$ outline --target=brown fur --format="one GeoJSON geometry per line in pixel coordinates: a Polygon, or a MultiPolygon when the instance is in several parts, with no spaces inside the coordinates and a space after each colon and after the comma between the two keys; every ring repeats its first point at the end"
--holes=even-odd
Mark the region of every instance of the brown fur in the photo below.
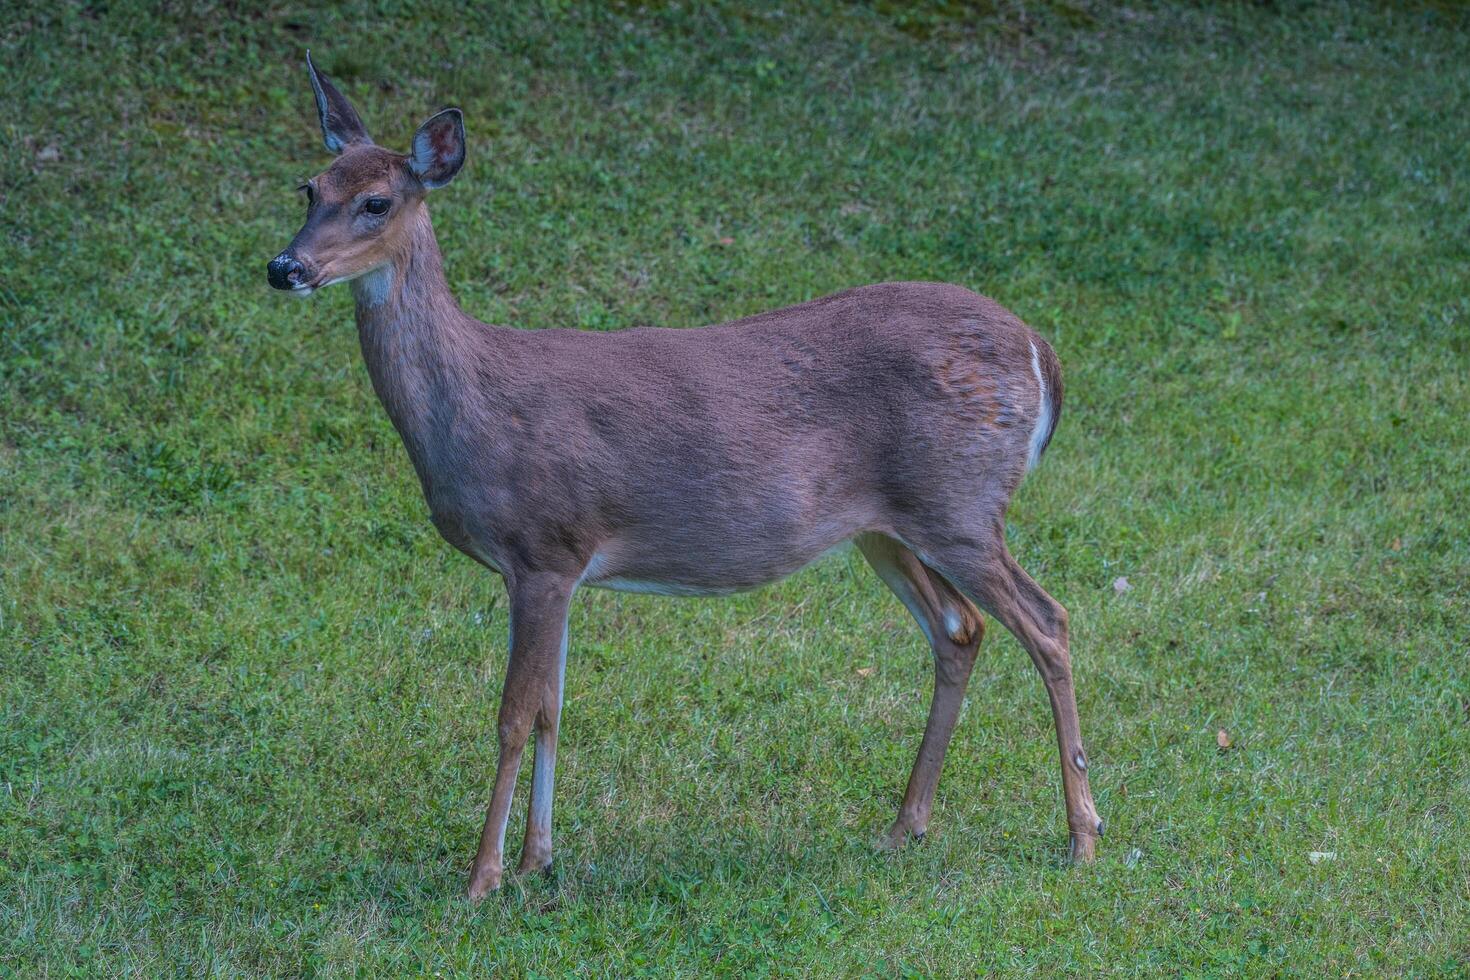
{"type": "MultiPolygon", "coordinates": [[[[451,544],[503,575],[511,597],[512,647],[500,711],[501,759],[469,892],[476,898],[501,883],[504,828],[524,746],[536,731],[536,771],[521,870],[550,863],[550,792],[561,700],[566,614],[578,584],[702,594],[753,588],[784,577],[846,541],[853,541],[930,637],[937,667],[934,702],[900,813],[886,839],[894,845],[926,830],[939,773],[983,631],[982,608],[1019,638],[1044,680],[1054,710],[1074,858],[1089,860],[1101,829],[1088,786],[1070,671],[1066,612],[1014,563],[1003,540],[1005,510],[1023,475],[1040,412],[1049,407],[1048,441],[1060,411],[1061,371],[1048,344],[1000,305],[961,287],[931,283],[887,283],[854,289],[788,308],[702,329],[637,328],[603,334],[561,329],[523,331],[481,323],[462,312],[448,289],[420,185],[404,156],[344,138],[345,152],[314,184],[318,200],[289,250],[317,283],[368,272],[355,281],[359,338],[372,382],[415,466],[435,525],[451,544]],[[379,223],[352,211],[366,195],[392,196],[394,209],[379,223]],[[1047,387],[1042,405],[1032,350],[1047,387]]],[[[442,164],[452,153],[441,124],[422,144],[442,164]]]]}

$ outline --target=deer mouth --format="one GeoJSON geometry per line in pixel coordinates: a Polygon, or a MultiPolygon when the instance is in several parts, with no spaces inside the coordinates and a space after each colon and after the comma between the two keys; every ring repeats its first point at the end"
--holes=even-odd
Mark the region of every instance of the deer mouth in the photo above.
{"type": "Polygon", "coordinates": [[[293,295],[304,298],[325,287],[341,281],[341,277],[334,277],[325,271],[319,271],[311,278],[301,282],[293,284],[290,291],[293,295]]]}

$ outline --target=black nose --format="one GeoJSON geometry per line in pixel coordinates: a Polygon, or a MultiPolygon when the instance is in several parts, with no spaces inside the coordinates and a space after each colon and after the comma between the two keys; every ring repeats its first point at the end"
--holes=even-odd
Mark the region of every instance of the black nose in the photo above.
{"type": "Polygon", "coordinates": [[[302,281],[305,274],[305,266],[288,252],[283,252],[268,263],[268,280],[271,286],[277,289],[286,290],[291,289],[302,281]]]}

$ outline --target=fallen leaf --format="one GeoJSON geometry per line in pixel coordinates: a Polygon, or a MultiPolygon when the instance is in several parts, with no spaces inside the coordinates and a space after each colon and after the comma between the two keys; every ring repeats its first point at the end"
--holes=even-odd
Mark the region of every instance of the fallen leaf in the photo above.
{"type": "Polygon", "coordinates": [[[733,245],[736,240],[732,237],[723,237],[718,240],[718,245],[725,246],[733,245]]]}
{"type": "Polygon", "coordinates": [[[860,677],[866,678],[872,675],[875,671],[875,667],[863,667],[856,669],[856,674],[860,677]]]}
{"type": "Polygon", "coordinates": [[[1308,853],[1309,861],[1314,864],[1321,863],[1325,861],[1334,861],[1337,857],[1337,852],[1333,851],[1314,851],[1308,853]]]}
{"type": "Polygon", "coordinates": [[[53,144],[49,144],[35,152],[35,161],[40,164],[46,164],[59,162],[61,158],[59,148],[53,144]]]}
{"type": "Polygon", "coordinates": [[[1392,541],[1390,545],[1391,550],[1396,552],[1402,550],[1403,545],[1401,537],[1396,536],[1392,541]]]}
{"type": "Polygon", "coordinates": [[[1216,743],[1220,750],[1227,750],[1231,748],[1233,744],[1230,734],[1224,729],[1219,729],[1216,735],[1216,743]]]}
{"type": "Polygon", "coordinates": [[[1125,856],[1125,866],[1130,867],[1136,866],[1142,856],[1142,849],[1134,848],[1125,856]]]}
{"type": "Polygon", "coordinates": [[[1120,595],[1130,590],[1131,586],[1126,577],[1120,576],[1113,581],[1112,586],[1115,593],[1120,595]]]}

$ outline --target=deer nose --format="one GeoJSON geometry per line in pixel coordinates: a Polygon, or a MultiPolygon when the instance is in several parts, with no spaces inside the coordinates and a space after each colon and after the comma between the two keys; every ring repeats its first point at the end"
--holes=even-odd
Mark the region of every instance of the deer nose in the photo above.
{"type": "Polygon", "coordinates": [[[271,286],[277,289],[285,290],[292,289],[301,282],[305,275],[305,268],[303,264],[288,252],[283,252],[268,263],[268,280],[271,286]]]}

